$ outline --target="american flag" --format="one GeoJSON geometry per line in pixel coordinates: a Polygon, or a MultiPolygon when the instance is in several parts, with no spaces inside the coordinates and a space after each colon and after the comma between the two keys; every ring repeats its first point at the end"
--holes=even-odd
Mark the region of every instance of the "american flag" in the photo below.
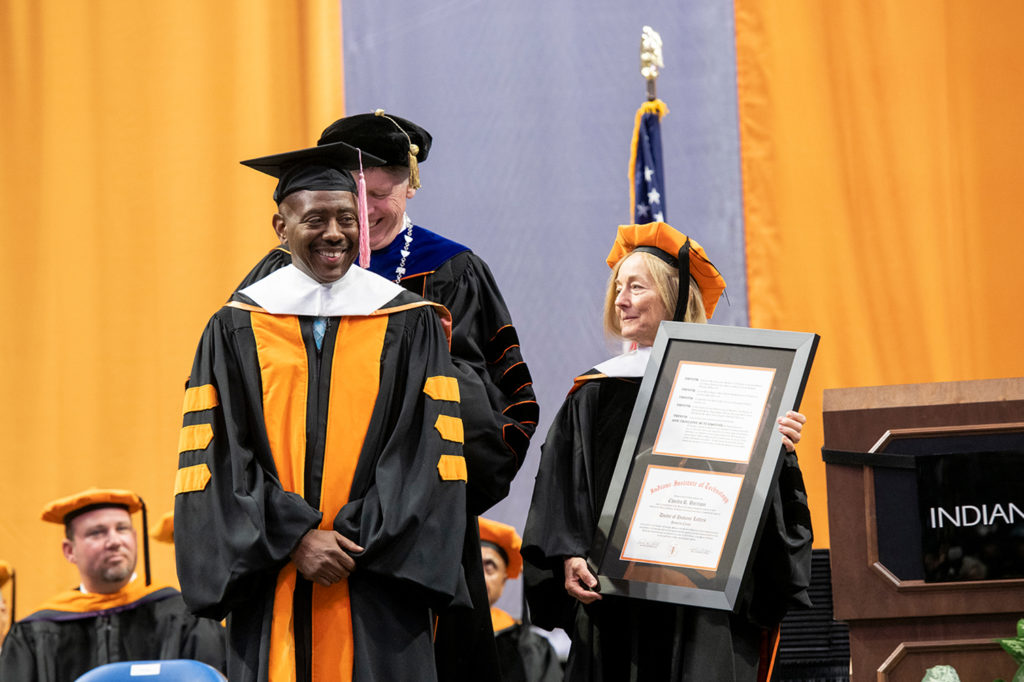
{"type": "Polygon", "coordinates": [[[631,160],[629,172],[630,178],[630,202],[634,222],[638,224],[653,222],[664,222],[666,218],[662,150],[660,131],[660,118],[668,112],[668,108],[661,100],[655,99],[644,103],[637,111],[632,141],[631,160]]]}

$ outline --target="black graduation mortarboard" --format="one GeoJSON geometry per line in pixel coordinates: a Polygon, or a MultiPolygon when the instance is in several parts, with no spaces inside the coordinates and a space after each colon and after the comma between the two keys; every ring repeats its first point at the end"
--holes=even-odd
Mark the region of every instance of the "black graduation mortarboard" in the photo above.
{"type": "Polygon", "coordinates": [[[404,118],[388,114],[381,108],[372,113],[358,114],[339,119],[326,128],[318,141],[318,145],[328,145],[343,142],[353,145],[385,160],[387,166],[408,166],[410,170],[410,187],[419,188],[418,163],[426,161],[432,141],[431,135],[423,128],[404,118]]]}
{"type": "Polygon", "coordinates": [[[357,192],[357,184],[350,171],[358,170],[362,166],[386,166],[385,160],[367,152],[362,152],[348,143],[338,142],[241,161],[244,165],[279,179],[272,199],[279,204],[287,195],[300,190],[333,190],[357,192]]]}

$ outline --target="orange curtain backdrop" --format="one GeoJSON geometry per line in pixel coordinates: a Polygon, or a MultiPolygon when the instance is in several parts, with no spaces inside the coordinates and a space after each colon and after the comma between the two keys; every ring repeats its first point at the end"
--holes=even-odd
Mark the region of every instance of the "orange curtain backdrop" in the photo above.
{"type": "Polygon", "coordinates": [[[737,63],[751,326],[818,332],[822,339],[802,407],[811,420],[799,453],[810,496],[817,546],[828,546],[821,420],[822,391],[826,388],[1008,377],[1024,375],[1024,318],[1019,311],[1024,282],[1024,231],[1020,226],[1020,196],[1024,181],[1024,135],[1019,113],[1024,109],[1024,53],[1019,34],[1024,21],[1024,5],[1013,0],[973,3],[956,0],[905,0],[871,3],[856,0],[775,2],[736,0],[737,63]]]}
{"type": "MultiPolygon", "coordinates": [[[[238,0],[211,2],[196,0],[0,0],[0,202],[5,208],[8,251],[0,285],[2,389],[0,411],[3,439],[0,479],[0,557],[13,563],[18,573],[19,617],[55,592],[77,584],[77,574],[60,555],[61,529],[38,520],[44,502],[92,485],[132,488],[147,500],[152,521],[171,508],[183,387],[203,325],[252,265],[274,244],[271,226],[273,180],[238,165],[241,159],[313,144],[324,124],[344,114],[339,0],[238,0]]],[[[171,547],[154,544],[154,580],[176,583],[171,547]]]]}

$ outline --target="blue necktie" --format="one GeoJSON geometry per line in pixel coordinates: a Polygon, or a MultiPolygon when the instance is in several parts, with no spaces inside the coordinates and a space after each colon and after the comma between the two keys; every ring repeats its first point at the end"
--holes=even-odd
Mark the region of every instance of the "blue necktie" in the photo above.
{"type": "Polygon", "coordinates": [[[326,318],[322,317],[317,317],[313,323],[313,332],[314,340],[316,344],[317,350],[321,350],[323,340],[325,335],[327,322],[326,318]]]}

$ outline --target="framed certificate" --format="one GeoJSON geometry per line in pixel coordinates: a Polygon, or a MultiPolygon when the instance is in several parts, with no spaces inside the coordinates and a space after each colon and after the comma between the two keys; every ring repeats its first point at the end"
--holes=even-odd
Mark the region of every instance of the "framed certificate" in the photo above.
{"type": "Polygon", "coordinates": [[[663,321],[658,332],[610,484],[590,555],[603,593],[734,611],[756,547],[784,451],[776,419],[799,405],[819,338],[814,334],[663,321]]]}

